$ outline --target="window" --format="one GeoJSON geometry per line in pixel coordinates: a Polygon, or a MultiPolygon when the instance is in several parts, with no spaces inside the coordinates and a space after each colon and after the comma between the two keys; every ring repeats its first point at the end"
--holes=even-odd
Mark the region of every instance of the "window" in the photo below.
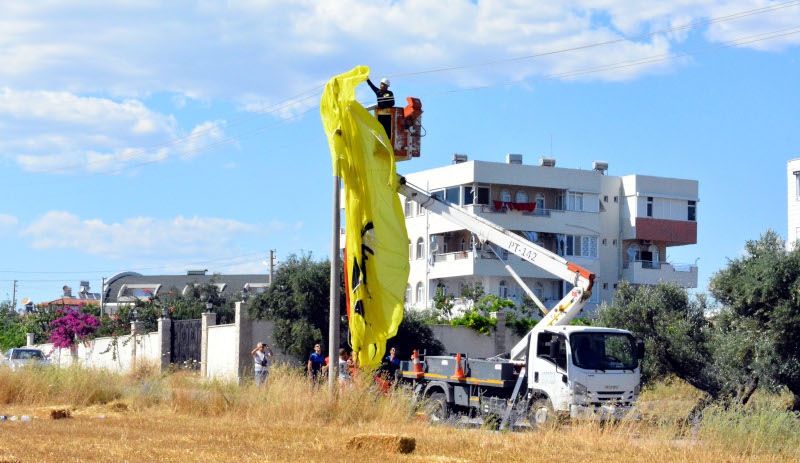
{"type": "Polygon", "coordinates": [[[605,195],[603,197],[603,202],[607,202],[606,203],[608,202],[608,197],[609,196],[605,195]]]}
{"type": "Polygon", "coordinates": [[[555,200],[555,209],[558,210],[565,210],[566,208],[566,193],[562,191],[556,195],[555,200]]]}
{"type": "Polygon", "coordinates": [[[607,239],[602,239],[602,245],[605,245],[603,246],[607,245],[607,239]]]}
{"type": "Polygon", "coordinates": [[[441,200],[444,200],[444,194],[445,194],[444,190],[435,190],[431,192],[431,196],[437,198],[441,200]]]}
{"type": "Polygon", "coordinates": [[[690,221],[696,221],[696,201],[690,201],[692,200],[688,201],[688,209],[687,220],[690,221]]]}
{"type": "Polygon", "coordinates": [[[416,250],[416,259],[419,260],[424,258],[424,242],[423,238],[420,237],[417,241],[416,250]]]}
{"type": "Polygon", "coordinates": [[[537,343],[537,357],[552,363],[558,367],[563,369],[567,369],[566,350],[566,338],[562,335],[546,332],[542,332],[538,334],[537,343]]]}
{"type": "Polygon", "coordinates": [[[408,252],[409,260],[412,260],[413,256],[413,252],[412,245],[410,240],[408,240],[408,252]]]}
{"type": "Polygon", "coordinates": [[[596,259],[598,256],[598,237],[586,236],[566,235],[565,252],[565,256],[582,257],[592,258],[596,259]]]}
{"type": "Polygon", "coordinates": [[[796,199],[800,200],[800,171],[794,171],[793,173],[795,177],[796,187],[796,199]]]}
{"type": "Polygon", "coordinates": [[[445,189],[445,201],[456,205],[460,205],[460,187],[453,187],[445,189]]]}
{"type": "Polygon", "coordinates": [[[647,197],[646,212],[646,216],[649,217],[653,217],[653,197],[647,197]]]}
{"type": "Polygon", "coordinates": [[[608,288],[608,283],[603,283],[602,285],[602,289],[607,290],[608,288]]]}
{"type": "Polygon", "coordinates": [[[407,284],[407,285],[404,298],[404,302],[406,303],[410,303],[411,301],[411,288],[410,284],[407,284]]]}
{"type": "Polygon", "coordinates": [[[618,196],[614,196],[613,199],[614,203],[618,203],[618,196]]]}
{"type": "Polygon", "coordinates": [[[467,250],[467,246],[465,238],[462,238],[461,237],[459,250],[463,252],[467,250]]]}
{"type": "Polygon", "coordinates": [[[545,209],[545,198],[543,194],[538,192],[535,196],[536,210],[537,210],[541,211],[545,209]]]}
{"type": "Polygon", "coordinates": [[[509,291],[507,286],[505,280],[501,280],[499,284],[499,288],[498,295],[500,298],[507,299],[509,298],[509,291]]]}
{"type": "Polygon", "coordinates": [[[631,244],[627,250],[628,260],[631,262],[637,261],[641,260],[640,249],[638,245],[636,244],[631,244]]]}
{"type": "Polygon", "coordinates": [[[416,300],[417,304],[422,304],[424,301],[424,286],[422,282],[418,282],[416,289],[416,300]]]}
{"type": "Polygon", "coordinates": [[[505,189],[503,189],[502,191],[501,189],[500,200],[503,202],[511,202],[511,195],[509,191],[505,189]]]}
{"type": "Polygon", "coordinates": [[[516,201],[514,202],[521,203],[528,203],[528,196],[527,192],[523,191],[517,191],[516,194],[516,201]]]}
{"type": "Polygon", "coordinates": [[[472,186],[465,186],[464,189],[464,205],[470,205],[474,203],[474,191],[472,186]]]}
{"type": "Polygon", "coordinates": [[[425,209],[421,206],[422,205],[417,203],[416,207],[417,209],[417,215],[420,216],[424,215],[425,211],[425,209]]]}
{"type": "Polygon", "coordinates": [[[617,241],[618,240],[614,239],[612,241],[612,246],[616,246],[617,245],[617,241]]]}
{"type": "Polygon", "coordinates": [[[567,199],[567,210],[574,211],[583,211],[583,193],[568,192],[567,199]]]}
{"type": "Polygon", "coordinates": [[[412,203],[410,200],[406,199],[404,203],[404,211],[405,217],[412,217],[413,215],[412,207],[412,203]]]}
{"type": "Polygon", "coordinates": [[[541,301],[544,297],[544,287],[542,283],[537,281],[534,285],[533,292],[536,297],[541,301]]]}
{"type": "Polygon", "coordinates": [[[479,186],[478,189],[477,201],[476,204],[488,205],[490,201],[490,191],[489,187],[483,187],[479,186]]]}

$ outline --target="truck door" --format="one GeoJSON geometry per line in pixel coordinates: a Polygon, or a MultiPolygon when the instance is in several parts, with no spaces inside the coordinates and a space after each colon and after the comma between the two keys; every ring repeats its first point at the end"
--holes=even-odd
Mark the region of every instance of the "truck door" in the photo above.
{"type": "Polygon", "coordinates": [[[555,388],[561,387],[567,373],[567,362],[566,339],[563,334],[544,331],[537,333],[535,341],[535,352],[530,356],[529,369],[529,387],[534,390],[539,389],[551,396],[555,388]]]}

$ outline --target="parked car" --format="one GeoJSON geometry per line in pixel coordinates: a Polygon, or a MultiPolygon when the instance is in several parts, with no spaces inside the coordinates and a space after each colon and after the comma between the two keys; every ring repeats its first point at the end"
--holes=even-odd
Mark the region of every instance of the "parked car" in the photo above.
{"type": "Polygon", "coordinates": [[[3,362],[13,370],[25,366],[34,365],[41,366],[45,366],[51,363],[40,349],[30,348],[13,348],[4,353],[3,362]]]}

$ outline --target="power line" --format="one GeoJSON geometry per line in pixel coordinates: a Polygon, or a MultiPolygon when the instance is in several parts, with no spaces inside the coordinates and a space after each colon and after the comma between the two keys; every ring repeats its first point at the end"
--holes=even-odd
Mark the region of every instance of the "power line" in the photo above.
{"type": "Polygon", "coordinates": [[[552,55],[582,50],[636,40],[679,31],[691,29],[724,21],[733,20],[786,8],[800,4],[800,0],[794,0],[783,3],[732,14],[702,21],[698,21],[675,27],[607,41],[573,47],[550,51],[529,55],[485,62],[457,66],[445,67],[436,69],[389,75],[389,77],[402,77],[422,75],[474,68],[521,61],[552,55]]]}
{"type": "MultiPolygon", "coordinates": [[[[717,23],[775,11],[800,4],[800,0],[793,0],[782,3],[740,12],[652,32],[574,47],[544,52],[536,54],[478,63],[390,75],[392,77],[405,77],[447,72],[521,61],[552,55],[582,50],[650,37],[678,31],[686,30],[717,23]]],[[[216,126],[182,137],[147,147],[93,161],[78,163],[72,166],[37,171],[37,173],[53,173],[82,168],[97,164],[102,164],[141,156],[149,153],[158,148],[173,146],[195,140],[218,129],[216,126]]],[[[266,108],[257,115],[238,118],[225,125],[228,128],[258,119],[303,102],[318,95],[325,85],[319,85],[266,108]]],[[[212,143],[184,152],[183,156],[214,148],[265,130],[270,127],[260,127],[244,133],[227,137],[223,140],[212,143]]],[[[130,168],[163,162],[165,158],[144,162],[115,170],[97,172],[93,174],[111,174],[120,172],[130,168]]],[[[303,115],[315,107],[293,116],[290,119],[303,115]]],[[[461,89],[443,93],[452,93],[465,90],[461,89]]],[[[492,86],[470,88],[492,88],[492,86]]],[[[510,85],[506,83],[493,86],[510,85]]]]}

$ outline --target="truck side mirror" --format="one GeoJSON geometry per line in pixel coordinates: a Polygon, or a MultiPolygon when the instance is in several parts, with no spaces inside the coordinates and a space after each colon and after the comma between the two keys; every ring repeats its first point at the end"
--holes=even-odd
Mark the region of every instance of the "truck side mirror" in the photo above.
{"type": "Polygon", "coordinates": [[[643,360],[645,356],[645,344],[643,340],[639,339],[636,344],[637,348],[637,359],[639,360],[643,360]]]}

